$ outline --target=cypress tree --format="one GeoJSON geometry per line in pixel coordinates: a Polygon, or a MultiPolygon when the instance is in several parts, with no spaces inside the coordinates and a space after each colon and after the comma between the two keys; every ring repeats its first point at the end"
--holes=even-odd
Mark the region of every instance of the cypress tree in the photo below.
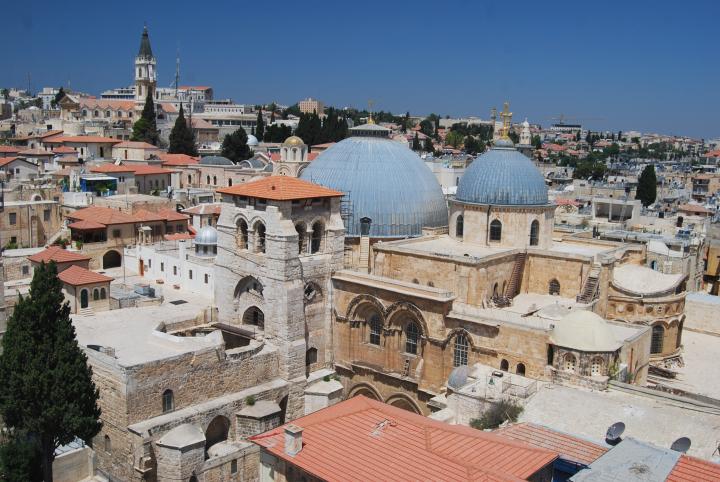
{"type": "Polygon", "coordinates": [[[262,110],[261,108],[258,112],[255,131],[255,134],[254,134],[259,141],[263,141],[265,133],[265,129],[264,122],[262,114],[262,110]]]}
{"type": "Polygon", "coordinates": [[[197,151],[194,138],[194,135],[184,115],[183,107],[181,103],[178,119],[177,118],[169,137],[169,146],[168,153],[175,154],[185,154],[191,156],[197,156],[197,151]]]}
{"type": "Polygon", "coordinates": [[[130,140],[135,141],[146,142],[153,145],[157,145],[159,138],[156,122],[156,113],[153,99],[150,91],[148,91],[144,107],[140,118],[133,126],[133,132],[130,140]]]}
{"type": "Polygon", "coordinates": [[[638,179],[638,185],[636,191],[636,199],[640,200],[643,206],[647,207],[655,202],[657,194],[657,180],[654,165],[648,164],[643,170],[638,179]]]}
{"type": "Polygon", "coordinates": [[[432,140],[433,139],[429,136],[425,138],[424,145],[423,149],[427,152],[429,153],[433,153],[434,151],[434,146],[432,140]]]}
{"type": "Polygon", "coordinates": [[[416,131],[414,138],[413,137],[412,147],[411,147],[413,151],[417,151],[421,150],[421,147],[418,135],[418,134],[416,131]]]}
{"type": "Polygon", "coordinates": [[[36,267],[28,296],[20,298],[10,319],[2,342],[3,352],[0,356],[0,414],[9,432],[18,437],[15,442],[36,444],[30,451],[39,450],[44,481],[52,481],[52,466],[55,450],[77,438],[88,441],[101,430],[100,410],[97,404],[99,393],[92,380],[92,370],[87,363],[87,357],[78,345],[70,316],[70,308],[62,292],[62,283],[58,277],[55,262],[36,267]]]}
{"type": "Polygon", "coordinates": [[[234,132],[226,136],[223,141],[221,149],[221,155],[229,159],[235,163],[248,159],[253,156],[253,151],[248,147],[247,142],[248,138],[244,129],[241,127],[234,132]]]}

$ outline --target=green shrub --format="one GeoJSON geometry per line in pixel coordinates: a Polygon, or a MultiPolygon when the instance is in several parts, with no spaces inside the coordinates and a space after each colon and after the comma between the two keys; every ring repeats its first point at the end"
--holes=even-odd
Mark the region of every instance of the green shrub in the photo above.
{"type": "Polygon", "coordinates": [[[494,429],[498,427],[503,423],[508,420],[515,423],[523,410],[523,407],[515,402],[507,400],[503,400],[498,403],[492,403],[489,409],[484,412],[480,418],[473,419],[469,422],[471,427],[482,430],[489,429],[494,429]]]}
{"type": "Polygon", "coordinates": [[[252,406],[256,403],[256,400],[254,396],[252,395],[245,397],[245,401],[247,405],[252,406]]]}

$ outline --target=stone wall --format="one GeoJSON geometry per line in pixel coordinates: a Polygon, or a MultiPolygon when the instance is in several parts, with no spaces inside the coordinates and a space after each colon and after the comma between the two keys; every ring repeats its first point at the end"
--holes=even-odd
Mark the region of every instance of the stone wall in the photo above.
{"type": "Polygon", "coordinates": [[[559,296],[574,299],[581,292],[583,284],[591,268],[592,260],[585,257],[566,255],[544,251],[533,251],[529,252],[524,271],[523,283],[521,291],[527,293],[548,294],[550,281],[557,280],[560,286],[559,296]]]}
{"type": "Polygon", "coordinates": [[[720,311],[720,297],[709,295],[702,293],[691,293],[687,295],[685,308],[686,318],[684,328],[689,330],[716,335],[720,335],[720,316],[717,315],[720,311]]]}

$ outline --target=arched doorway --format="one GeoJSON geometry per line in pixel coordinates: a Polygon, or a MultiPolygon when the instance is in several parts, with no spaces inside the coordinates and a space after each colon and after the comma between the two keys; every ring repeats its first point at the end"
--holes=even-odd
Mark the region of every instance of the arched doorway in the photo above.
{"type": "Polygon", "coordinates": [[[122,257],[119,252],[114,250],[110,250],[103,255],[103,269],[107,269],[111,268],[120,267],[122,264],[122,257]]]}
{"type": "Polygon", "coordinates": [[[87,289],[82,289],[80,295],[80,302],[81,308],[87,308],[89,303],[89,293],[87,289]]]}
{"type": "Polygon", "coordinates": [[[261,329],[264,329],[264,314],[258,307],[252,306],[246,310],[243,316],[243,324],[254,325],[261,329]]]}
{"type": "Polygon", "coordinates": [[[212,446],[216,444],[227,440],[230,426],[230,421],[225,417],[221,415],[217,415],[210,423],[205,433],[206,443],[206,451],[212,446]]]}
{"type": "Polygon", "coordinates": [[[415,402],[407,396],[403,394],[397,394],[389,397],[386,401],[386,403],[395,407],[400,408],[407,411],[418,414],[422,414],[419,408],[415,402]]]}
{"type": "Polygon", "coordinates": [[[522,363],[518,363],[518,364],[516,367],[516,374],[523,376],[525,375],[526,369],[525,365],[522,363]]]}
{"type": "Polygon", "coordinates": [[[503,371],[508,371],[509,367],[509,364],[507,360],[506,359],[502,359],[500,365],[500,369],[503,371]]]}

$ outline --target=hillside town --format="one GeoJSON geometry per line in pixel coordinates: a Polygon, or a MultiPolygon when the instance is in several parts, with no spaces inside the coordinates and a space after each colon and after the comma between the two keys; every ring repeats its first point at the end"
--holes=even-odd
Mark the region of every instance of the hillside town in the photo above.
{"type": "Polygon", "coordinates": [[[473,117],[383,111],[374,107],[335,107],[309,96],[289,105],[244,103],[217,96],[209,77],[200,85],[184,85],[177,69],[173,87],[159,86],[158,70],[173,71],[173,59],[156,58],[151,26],[137,26],[139,45],[127,45],[133,76],[92,94],[63,87],[0,86],[0,386],[1,443],[0,476],[12,481],[24,458],[35,474],[23,480],[90,481],[302,481],[339,480],[720,481],[720,384],[715,370],[720,343],[720,140],[650,132],[591,130],[581,118],[518,119],[508,98],[473,117]],[[64,369],[65,383],[40,375],[51,367],[64,369]],[[73,401],[54,412],[60,392],[73,401]]]}

